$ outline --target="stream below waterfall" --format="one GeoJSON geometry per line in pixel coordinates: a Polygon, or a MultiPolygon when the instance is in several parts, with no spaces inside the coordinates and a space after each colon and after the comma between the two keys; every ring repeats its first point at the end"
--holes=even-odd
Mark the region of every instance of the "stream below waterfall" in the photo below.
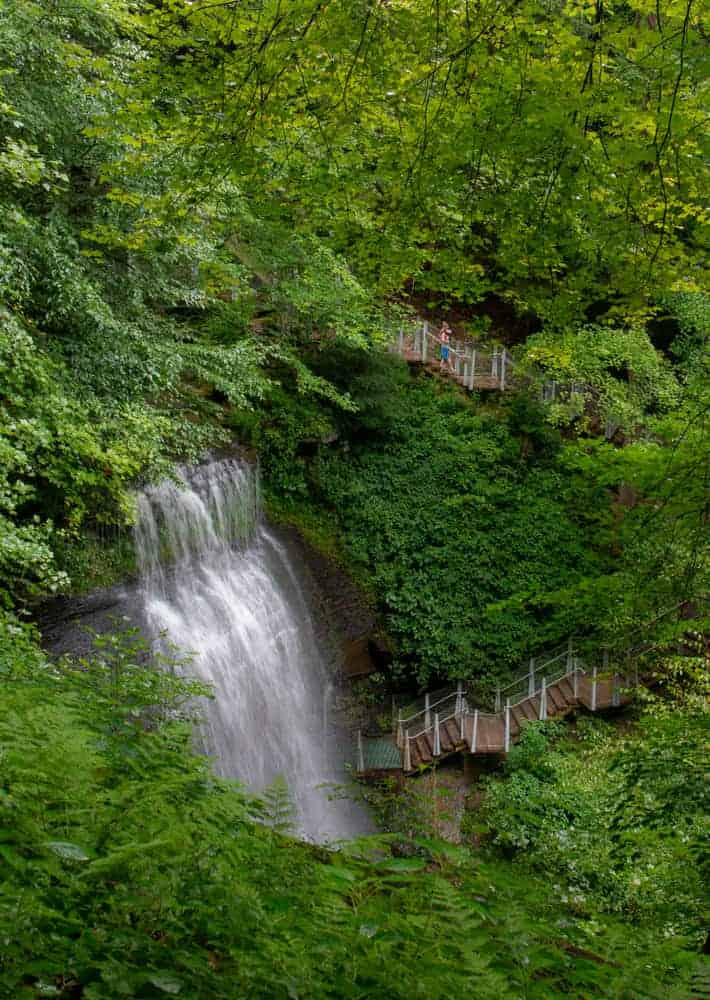
{"type": "Polygon", "coordinates": [[[165,633],[167,640],[193,655],[188,672],[213,686],[214,696],[205,705],[201,734],[204,750],[212,756],[217,774],[237,778],[258,791],[281,775],[286,780],[296,809],[298,833],[308,839],[321,842],[358,835],[372,829],[364,808],[346,798],[330,799],[324,783],[342,783],[346,778],[344,765],[350,751],[350,738],[334,712],[337,682],[333,651],[317,636],[310,594],[297,555],[285,540],[259,517],[258,474],[251,466],[233,459],[224,459],[181,471],[179,483],[167,481],[139,495],[135,537],[140,576],[140,599],[150,635],[165,633]]]}

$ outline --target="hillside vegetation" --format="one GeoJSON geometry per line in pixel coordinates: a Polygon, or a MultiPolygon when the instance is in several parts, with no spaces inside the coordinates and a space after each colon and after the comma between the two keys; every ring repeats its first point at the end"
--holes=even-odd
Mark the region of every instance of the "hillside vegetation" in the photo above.
{"type": "Polygon", "coordinates": [[[203,0],[6,0],[0,11],[0,888],[0,994],[10,997],[344,997],[687,998],[709,988],[698,963],[707,942],[707,791],[703,775],[707,738],[710,469],[707,259],[707,22],[694,0],[624,3],[515,0],[203,0]],[[300,843],[290,836],[288,796],[276,786],[262,802],[235,784],[216,779],[192,748],[191,683],[146,665],[131,636],[102,637],[87,661],[49,661],[29,620],[42,599],[123,580],[132,573],[133,490],[236,440],[259,455],[268,513],[295,525],[345,565],[374,598],[388,636],[392,662],[375,695],[463,679],[491,685],[531,655],[575,634],[620,646],[641,633],[652,691],[628,716],[626,732],[581,724],[575,736],[535,725],[463,821],[463,845],[439,842],[404,795],[386,804],[387,834],[334,851],[300,843]],[[443,377],[413,370],[386,351],[400,325],[420,309],[484,343],[509,346],[519,381],[507,394],[466,394],[443,377]],[[540,389],[550,379],[575,390],[543,404],[540,389]]]}

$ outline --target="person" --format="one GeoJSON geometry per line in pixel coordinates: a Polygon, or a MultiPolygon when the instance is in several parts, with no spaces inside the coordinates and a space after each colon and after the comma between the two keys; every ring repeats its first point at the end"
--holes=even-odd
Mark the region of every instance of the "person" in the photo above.
{"type": "Polygon", "coordinates": [[[451,329],[445,321],[441,327],[439,333],[439,339],[441,344],[440,351],[440,370],[450,369],[449,352],[450,354],[450,337],[451,329]]]}

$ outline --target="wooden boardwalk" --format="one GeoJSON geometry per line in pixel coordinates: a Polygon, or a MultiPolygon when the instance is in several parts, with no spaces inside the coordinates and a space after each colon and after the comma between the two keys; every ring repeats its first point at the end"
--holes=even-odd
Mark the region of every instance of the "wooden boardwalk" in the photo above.
{"type": "Polygon", "coordinates": [[[623,677],[610,668],[606,654],[602,654],[602,666],[587,667],[571,642],[537,666],[532,659],[527,671],[505,687],[497,689],[492,712],[471,707],[463,683],[435,698],[425,694],[421,707],[409,715],[398,714],[390,740],[391,752],[382,754],[383,737],[377,739],[378,752],[374,753],[369,741],[358,733],[356,771],[362,776],[385,770],[400,770],[409,776],[453,753],[476,755],[505,755],[518,740],[525,723],[562,717],[582,707],[593,712],[620,706],[630,700],[631,679],[623,677]]]}
{"type": "Polygon", "coordinates": [[[464,388],[470,390],[492,390],[501,392],[512,386],[514,364],[509,353],[504,347],[483,351],[475,342],[452,337],[448,345],[448,358],[445,363],[441,358],[442,342],[437,331],[433,331],[426,320],[418,320],[406,327],[402,326],[392,350],[409,363],[423,366],[430,370],[444,375],[464,388]]]}

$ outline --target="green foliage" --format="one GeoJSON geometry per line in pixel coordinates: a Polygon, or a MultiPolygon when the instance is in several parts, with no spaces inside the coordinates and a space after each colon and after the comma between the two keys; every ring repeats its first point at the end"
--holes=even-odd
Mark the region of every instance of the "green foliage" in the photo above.
{"type": "Polygon", "coordinates": [[[671,345],[671,351],[678,361],[682,371],[691,376],[700,367],[707,365],[708,345],[710,341],[710,296],[699,292],[675,292],[660,297],[660,305],[677,323],[679,333],[671,345]]]}
{"type": "Polygon", "coordinates": [[[500,410],[489,414],[466,401],[456,390],[435,387],[426,379],[411,382],[403,365],[383,355],[370,355],[358,363],[338,349],[323,352],[316,364],[334,384],[347,383],[358,408],[355,414],[332,413],[333,429],[317,423],[317,413],[280,396],[277,420],[266,417],[258,438],[267,495],[317,506],[323,523],[338,525],[345,558],[362,574],[385,612],[388,633],[396,640],[399,665],[414,670],[422,686],[433,676],[472,677],[518,667],[530,649],[555,643],[577,626],[564,612],[541,621],[534,608],[512,610],[499,602],[508,597],[544,593],[575,582],[595,566],[595,556],[561,499],[564,485],[553,459],[560,442],[540,421],[531,427],[527,448],[510,431],[500,410]]]}
{"type": "MultiPolygon", "coordinates": [[[[627,1000],[684,997],[691,958],[671,941],[656,942],[651,953],[646,933],[583,915],[553,897],[545,882],[521,876],[505,864],[487,862],[441,841],[375,837],[332,851],[283,838],[273,827],[273,812],[232,783],[212,777],[206,759],[193,753],[188,716],[201,686],[148,662],[130,633],[103,637],[94,655],[82,662],[47,663],[26,629],[4,617],[0,629],[3,676],[3,711],[0,715],[2,841],[0,845],[0,920],[14,930],[1,941],[0,992],[13,997],[101,998],[178,996],[228,998],[403,998],[421,994],[438,998],[465,991],[473,980],[480,1000],[497,1000],[504,993],[535,1000],[569,997],[627,1000]]],[[[275,793],[281,816],[286,795],[282,787],[275,793]]]]}
{"type": "MultiPolygon", "coordinates": [[[[532,309],[557,327],[576,320],[585,305],[643,319],[660,291],[696,290],[701,284],[707,233],[703,194],[706,145],[702,128],[707,55],[699,14],[683,0],[633,12],[625,5],[516,3],[514,8],[483,2],[475,12],[453,0],[316,6],[303,0],[284,6],[270,0],[236,10],[227,5],[198,7],[182,1],[141,10],[137,20],[145,56],[133,76],[124,108],[116,110],[135,141],[119,167],[120,187],[130,197],[133,176],[159,157],[169,159],[181,198],[163,196],[145,204],[152,225],[160,226],[192,197],[210,210],[232,215],[242,254],[250,253],[254,219],[276,245],[274,260],[295,232],[292,253],[309,252],[319,274],[337,276],[330,263],[344,255],[349,266],[341,290],[347,296],[351,273],[367,287],[398,292],[406,279],[431,296],[476,303],[493,289],[521,309],[532,309]]],[[[331,277],[324,282],[322,306],[313,291],[322,286],[309,265],[297,270],[298,293],[289,297],[296,314],[325,310],[329,326],[339,307],[331,277]]],[[[136,238],[145,239],[149,227],[144,216],[136,226],[136,238]]]]}
{"type": "Polygon", "coordinates": [[[565,400],[551,403],[547,409],[549,422],[559,426],[581,417],[580,430],[585,431],[591,423],[612,425],[614,433],[620,429],[628,433],[633,432],[642,424],[649,413],[668,411],[679,402],[679,387],[668,361],[652,347],[645,330],[637,328],[625,329],[597,326],[588,326],[560,333],[544,333],[531,336],[526,343],[523,361],[524,366],[542,371],[545,377],[574,388],[565,400]]]}
{"type": "Polygon", "coordinates": [[[288,834],[294,832],[296,819],[296,807],[290,795],[287,783],[283,777],[279,775],[263,790],[263,799],[264,803],[263,818],[266,824],[278,834],[288,834]]]}
{"type": "MultiPolygon", "coordinates": [[[[475,991],[478,998],[686,998],[688,957],[676,937],[699,941],[705,801],[697,746],[706,741],[706,716],[661,711],[620,749],[602,731],[572,753],[533,726],[509,760],[506,781],[490,786],[485,815],[494,844],[544,870],[546,878],[434,841],[402,837],[401,826],[420,829],[422,811],[410,800],[383,803],[395,834],[329,851],[293,842],[288,791],[277,783],[261,803],[235,784],[217,780],[193,747],[192,715],[205,689],[183,676],[185,662],[151,658],[133,634],[99,637],[91,658],[48,662],[32,631],[5,610],[61,588],[105,582],[129,569],[124,546],[102,548],[97,538],[126,538],[135,484],[167,475],[175,458],[193,462],[236,428],[259,448],[271,504],[339,547],[379,599],[402,667],[419,677],[493,675],[578,628],[623,632],[663,607],[707,590],[707,300],[698,293],[704,250],[702,87],[708,57],[693,5],[673,1],[635,18],[624,5],[486,4],[385,3],[128,4],[120,0],[76,0],[72,4],[9,0],[0,9],[0,729],[0,923],[0,992],[15,997],[220,997],[446,998],[475,991]],[[382,302],[405,286],[441,299],[480,302],[491,292],[548,323],[527,354],[554,375],[590,386],[583,404],[638,435],[625,450],[587,439],[563,441],[527,393],[487,409],[425,379],[410,382],[404,366],[368,348],[386,341],[397,307],[382,302]],[[677,380],[639,329],[653,305],[671,310],[680,327],[677,380]],[[621,326],[578,328],[585,305],[621,326]],[[611,503],[622,482],[641,502],[611,503]],[[561,892],[546,876],[560,868],[561,892]]],[[[693,679],[692,710],[702,685],[696,657],[665,657],[666,691],[693,679]]],[[[680,633],[661,626],[652,636],[666,654],[680,633]]]]}
{"type": "Polygon", "coordinates": [[[518,858],[519,864],[541,872],[554,872],[564,899],[583,912],[590,908],[621,915],[635,923],[656,927],[663,936],[684,935],[697,945],[703,944],[707,911],[704,887],[707,881],[708,827],[708,791],[703,762],[708,736],[708,714],[704,711],[642,719],[638,729],[622,740],[596,719],[578,727],[579,743],[550,742],[543,726],[529,725],[506,763],[506,779],[490,779],[476,828],[485,834],[496,851],[518,858]]]}
{"type": "MultiPolygon", "coordinates": [[[[193,463],[211,446],[226,442],[225,410],[250,407],[271,385],[276,371],[297,380],[299,392],[349,407],[349,400],[311,372],[283,337],[257,337],[251,325],[257,308],[253,286],[262,263],[256,248],[254,265],[243,264],[234,241],[233,216],[214,208],[194,215],[174,207],[180,195],[176,171],[140,153],[140,174],[124,189],[114,175],[119,161],[143,148],[137,105],[132,104],[133,127],[117,120],[116,112],[126,106],[127,82],[142,57],[132,10],[119,1],[87,0],[57,8],[48,19],[43,5],[27,0],[11,0],[0,12],[0,207],[5,225],[0,240],[0,597],[6,604],[98,579],[79,554],[83,532],[92,539],[108,528],[125,529],[133,515],[130,493],[135,483],[168,475],[176,458],[193,463]],[[171,202],[170,216],[159,226],[145,213],[164,194],[171,202]]],[[[362,343],[361,325],[375,316],[370,298],[335,255],[310,239],[284,233],[274,252],[276,282],[266,282],[261,308],[296,311],[293,333],[310,335],[314,322],[331,325],[344,310],[343,335],[362,343]],[[294,278],[300,261],[302,282],[294,278]]],[[[262,251],[270,237],[262,232],[262,251]]]]}

